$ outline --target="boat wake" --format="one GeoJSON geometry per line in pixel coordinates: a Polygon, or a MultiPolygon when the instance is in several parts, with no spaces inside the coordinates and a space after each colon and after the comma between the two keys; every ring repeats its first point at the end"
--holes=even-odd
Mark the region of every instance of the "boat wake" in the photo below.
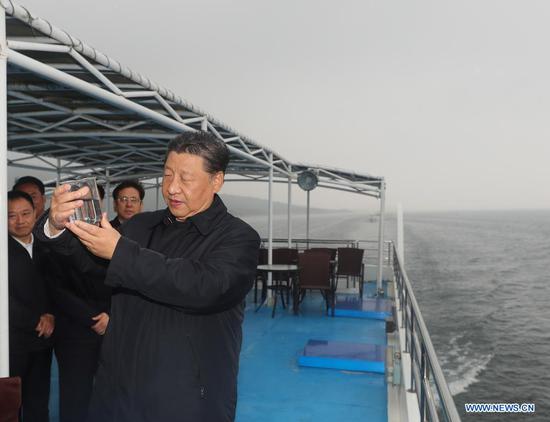
{"type": "Polygon", "coordinates": [[[451,394],[454,396],[467,391],[468,387],[478,381],[480,373],[486,369],[494,354],[480,354],[474,351],[470,340],[462,345],[460,341],[464,335],[457,335],[452,338],[448,345],[448,349],[443,351],[440,358],[440,363],[445,374],[451,394]]]}

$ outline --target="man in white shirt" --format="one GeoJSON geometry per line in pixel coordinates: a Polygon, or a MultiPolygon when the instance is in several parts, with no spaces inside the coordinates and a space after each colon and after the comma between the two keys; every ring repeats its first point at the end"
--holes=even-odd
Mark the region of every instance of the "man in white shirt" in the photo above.
{"type": "Polygon", "coordinates": [[[22,377],[22,422],[47,422],[52,348],[50,337],[54,329],[54,318],[50,311],[50,305],[46,291],[44,264],[44,253],[33,237],[32,232],[36,219],[36,215],[32,199],[28,194],[18,191],[10,191],[8,197],[9,307],[10,357],[10,375],[22,377]]]}

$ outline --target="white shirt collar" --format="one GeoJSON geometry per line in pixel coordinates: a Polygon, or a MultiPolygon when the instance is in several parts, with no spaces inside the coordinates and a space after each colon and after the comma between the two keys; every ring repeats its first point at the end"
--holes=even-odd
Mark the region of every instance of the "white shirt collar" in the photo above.
{"type": "Polygon", "coordinates": [[[31,234],[31,239],[30,243],[25,243],[19,239],[13,236],[11,237],[15,240],[25,248],[29,254],[32,259],[33,257],[33,251],[34,237],[32,233],[31,234]]]}

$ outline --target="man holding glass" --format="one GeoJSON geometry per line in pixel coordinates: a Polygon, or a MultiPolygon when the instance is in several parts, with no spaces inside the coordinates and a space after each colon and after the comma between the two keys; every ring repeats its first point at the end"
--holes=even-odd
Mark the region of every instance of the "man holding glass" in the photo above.
{"type": "Polygon", "coordinates": [[[111,317],[103,343],[90,414],[91,421],[158,421],[221,422],[234,420],[237,396],[237,378],[244,312],[244,299],[255,278],[260,238],[250,226],[230,214],[217,194],[223,185],[229,154],[227,146],[211,134],[203,132],[184,132],[169,143],[165,160],[162,192],[168,208],[159,211],[141,213],[122,226],[120,233],[113,229],[104,215],[100,228],[80,222],[69,223],[68,219],[81,204],[87,188],[71,193],[68,185],[59,186],[54,193],[50,213],[42,218],[36,232],[38,236],[78,261],[82,271],[97,271],[99,258],[106,269],[106,284],[117,289],[112,299],[111,317]]]}

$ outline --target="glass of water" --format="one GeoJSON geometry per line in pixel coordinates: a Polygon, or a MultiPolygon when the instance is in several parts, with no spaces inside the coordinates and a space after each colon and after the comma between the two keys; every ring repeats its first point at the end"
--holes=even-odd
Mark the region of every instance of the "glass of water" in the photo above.
{"type": "Polygon", "coordinates": [[[89,188],[88,192],[84,197],[80,198],[83,202],[82,207],[75,209],[74,215],[70,217],[71,222],[78,220],[91,224],[98,225],[101,220],[102,212],[100,202],[100,198],[95,177],[89,177],[67,182],[65,182],[71,186],[70,191],[76,191],[85,186],[89,188]]]}

